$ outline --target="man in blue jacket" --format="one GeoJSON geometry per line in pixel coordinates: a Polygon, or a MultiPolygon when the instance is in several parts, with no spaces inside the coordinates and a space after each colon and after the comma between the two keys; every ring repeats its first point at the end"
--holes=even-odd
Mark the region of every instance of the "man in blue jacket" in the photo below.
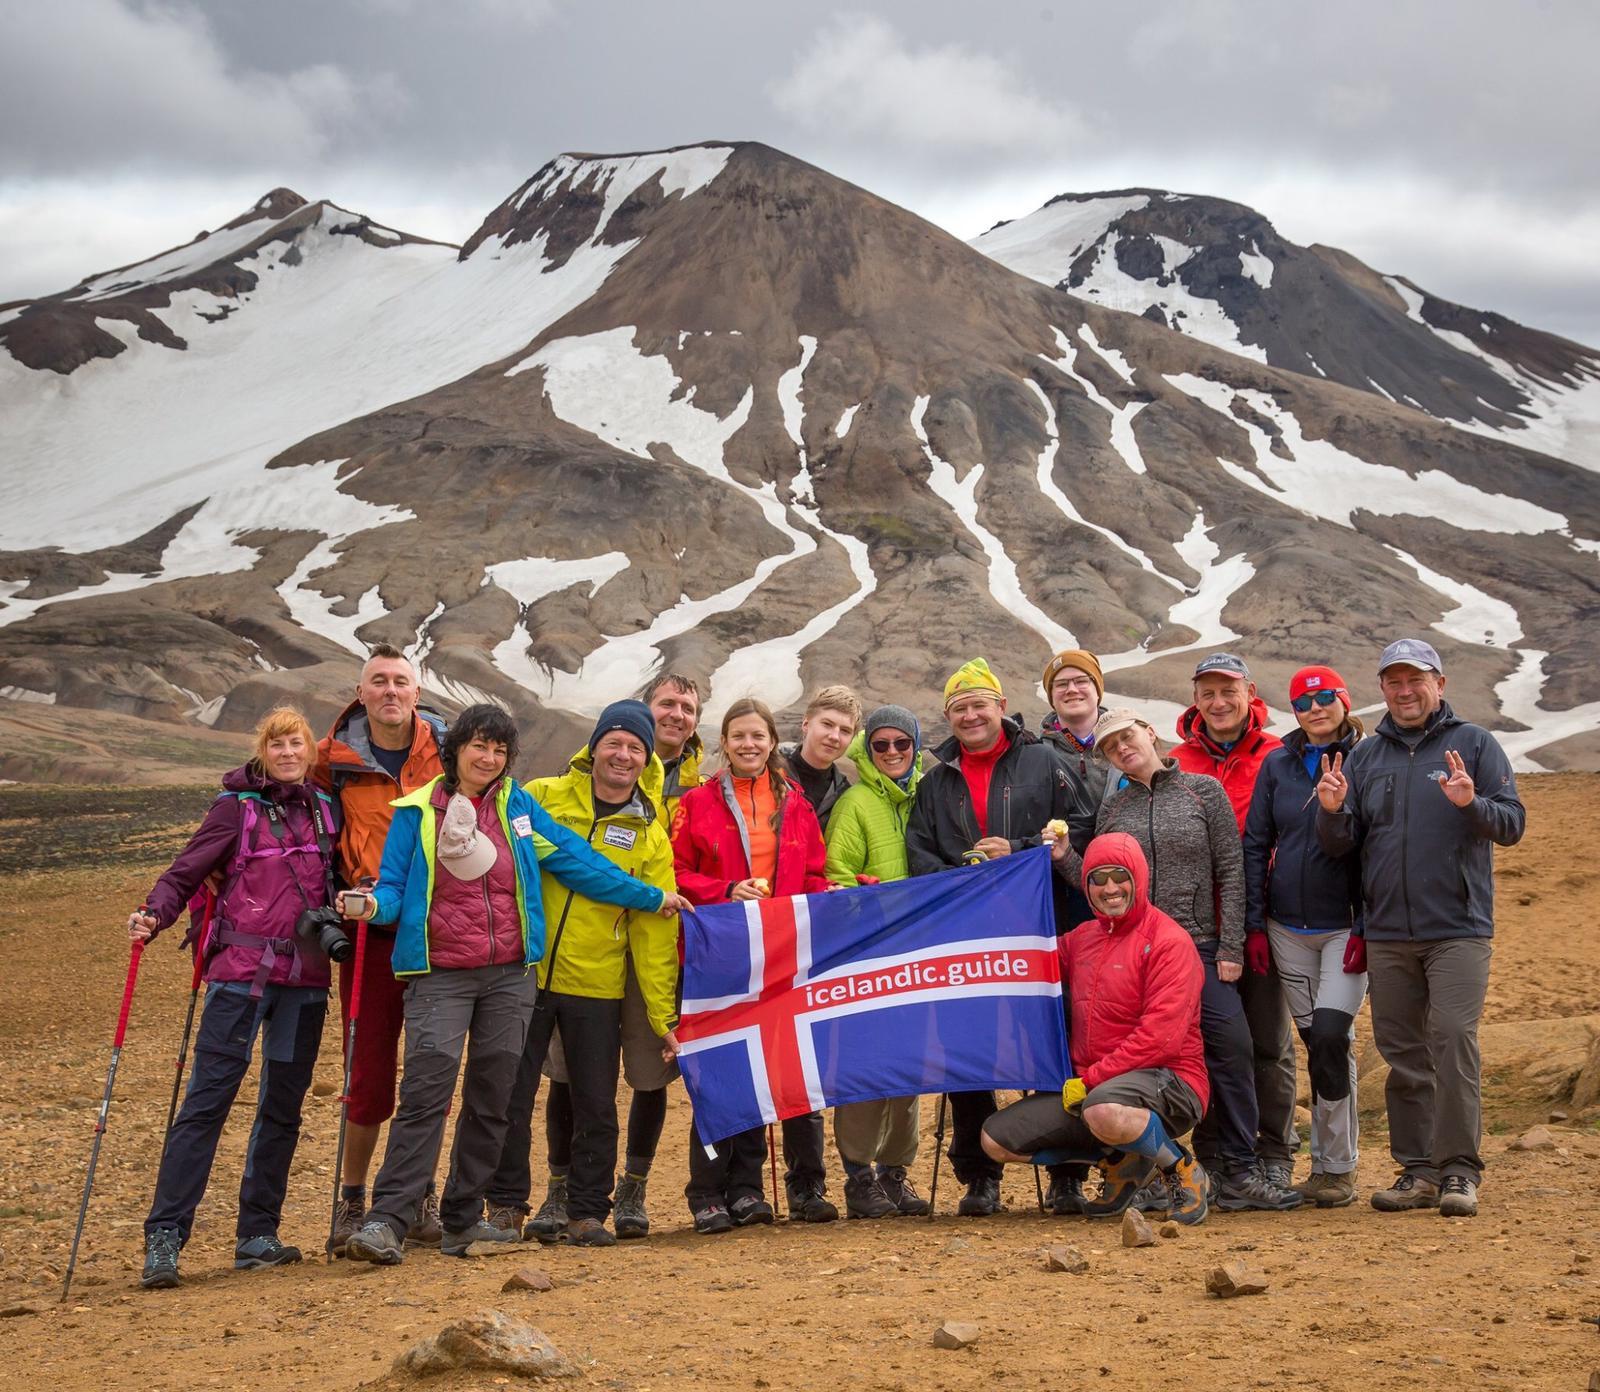
{"type": "Polygon", "coordinates": [[[1481,1083],[1477,1028],[1487,988],[1493,928],[1492,846],[1517,844],[1527,821],[1508,758],[1490,732],[1461,720],[1444,700],[1445,678],[1438,653],[1424,641],[1405,637],[1387,646],[1379,662],[1379,682],[1388,710],[1372,738],[1357,744],[1347,760],[1326,761],[1318,786],[1317,838],[1330,856],[1360,851],[1374,1040],[1390,1071],[1385,1092],[1392,1154],[1401,1171],[1392,1187],[1372,1194],[1372,1206],[1385,1212],[1437,1207],[1444,1216],[1473,1216],[1481,1174],[1481,1083]]]}

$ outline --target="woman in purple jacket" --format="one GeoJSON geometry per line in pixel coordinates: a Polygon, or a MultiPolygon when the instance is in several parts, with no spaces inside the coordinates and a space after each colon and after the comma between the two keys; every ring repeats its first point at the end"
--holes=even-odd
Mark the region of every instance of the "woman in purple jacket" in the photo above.
{"type": "Polygon", "coordinates": [[[192,1077],[162,1158],[153,1203],[145,1225],[146,1257],[141,1283],[148,1289],[178,1285],[178,1258],[205,1190],[223,1127],[247,1069],[256,1033],[264,1035],[258,1100],[239,1195],[234,1266],[246,1269],[298,1262],[301,1252],[280,1242],[277,1233],[291,1163],[299,1135],[303,1097],[309,1088],[322,1033],[330,976],[328,951],[341,952],[337,916],[330,912],[337,805],[309,784],[316,739],[301,712],[287,707],[271,710],[255,729],[255,756],[229,774],[200,827],[127,924],[131,939],[148,941],[172,923],[212,875],[222,879],[214,908],[194,948],[205,957],[206,1000],[196,1041],[192,1077]],[[305,918],[321,909],[330,926],[305,918]]]}

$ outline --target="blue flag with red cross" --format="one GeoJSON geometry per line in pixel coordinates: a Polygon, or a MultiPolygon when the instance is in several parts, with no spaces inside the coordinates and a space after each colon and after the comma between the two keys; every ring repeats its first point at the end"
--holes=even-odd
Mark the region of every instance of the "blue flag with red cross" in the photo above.
{"type": "Polygon", "coordinates": [[[752,1127],[846,1103],[915,1095],[996,1088],[1058,1091],[1070,1074],[1047,849],[1036,848],[977,865],[877,886],[704,907],[683,915],[684,957],[679,1060],[701,1138],[711,1143],[752,1127]]]}

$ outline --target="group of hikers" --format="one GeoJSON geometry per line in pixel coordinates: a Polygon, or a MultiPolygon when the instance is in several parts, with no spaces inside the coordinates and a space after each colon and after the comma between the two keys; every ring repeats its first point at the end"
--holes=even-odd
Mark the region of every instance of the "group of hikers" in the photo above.
{"type": "MultiPolygon", "coordinates": [[[[320,742],[297,709],[272,709],[191,840],[127,922],[134,941],[150,939],[184,915],[208,984],[189,1084],[165,1146],[146,1227],[145,1287],[172,1287],[232,1104],[261,1037],[260,1091],[239,1193],[235,1266],[248,1269],[301,1260],[278,1231],[336,959],[346,1060],[345,1135],[329,1251],[353,1260],[398,1264],[409,1241],[460,1256],[477,1244],[535,1239],[596,1247],[649,1233],[646,1193],[677,1069],[681,910],[929,875],[1048,845],[1073,1077],[998,1110],[993,1092],[952,1093],[950,1157],[966,1217],[996,1214],[1005,1163],[1047,1167],[1049,1213],[1103,1218],[1135,1206],[1193,1224],[1221,1211],[1345,1206],[1355,1199],[1358,1137],[1353,1021],[1370,990],[1373,1037],[1384,1062],[1394,1182],[1369,1196],[1374,1209],[1474,1215],[1482,1170],[1478,1030],[1492,950],[1492,846],[1517,842],[1526,822],[1508,759],[1492,735],[1453,713],[1438,652],[1408,637],[1383,650],[1376,678],[1386,713],[1368,736],[1342,676],[1323,664],[1297,670],[1286,693],[1297,727],[1280,741],[1243,659],[1225,651],[1200,660],[1172,748],[1132,709],[1106,708],[1102,667],[1085,649],[1056,653],[1041,675],[1050,710],[1037,734],[1011,713],[999,678],[982,657],[963,663],[942,689],[949,738],[926,750],[919,718],[898,704],[864,711],[848,686],[826,685],[808,700],[796,742],[783,744],[771,710],[748,696],[724,711],[714,773],[699,731],[702,695],[694,679],[668,672],[606,708],[563,772],[518,782],[518,725],[496,704],[473,704],[448,722],[419,704],[419,672],[400,650],[374,647],[349,704],[320,742]],[[1306,1050],[1311,1098],[1310,1172],[1296,1181],[1296,1032],[1306,1050]],[[531,1127],[542,1078],[548,1184],[535,1209],[531,1127]],[[461,1097],[443,1192],[434,1178],[458,1079],[461,1097]],[[619,1072],[631,1090],[623,1136],[616,1107],[619,1072]]],[[[833,1108],[846,1215],[866,1220],[930,1211],[907,1174],[919,1151],[919,1098],[900,1097],[833,1108]]],[[[691,1124],[685,1194],[697,1233],[774,1222],[761,1175],[768,1148],[762,1127],[708,1143],[691,1124]]],[[[821,1111],[781,1122],[789,1220],[832,1222],[821,1111]]]]}

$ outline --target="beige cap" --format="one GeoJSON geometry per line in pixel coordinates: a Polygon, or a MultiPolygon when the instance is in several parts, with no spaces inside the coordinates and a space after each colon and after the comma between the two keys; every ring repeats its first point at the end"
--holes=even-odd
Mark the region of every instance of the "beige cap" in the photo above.
{"type": "Polygon", "coordinates": [[[470,799],[458,793],[451,796],[440,823],[437,846],[438,863],[456,879],[475,880],[487,873],[495,864],[499,852],[493,841],[478,829],[476,809],[470,799]]]}
{"type": "Polygon", "coordinates": [[[1114,734],[1138,726],[1143,726],[1148,729],[1153,728],[1130,708],[1113,708],[1102,714],[1096,723],[1093,734],[1095,756],[1103,758],[1102,744],[1105,739],[1114,734]]]}

